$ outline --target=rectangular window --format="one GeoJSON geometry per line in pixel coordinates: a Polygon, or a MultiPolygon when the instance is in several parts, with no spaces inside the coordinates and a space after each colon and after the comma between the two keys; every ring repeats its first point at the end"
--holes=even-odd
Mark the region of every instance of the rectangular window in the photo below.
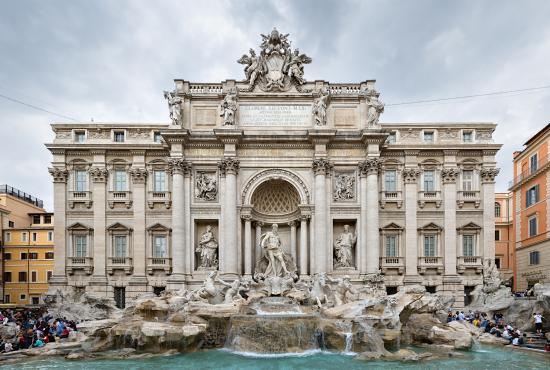
{"type": "Polygon", "coordinates": [[[8,221],[8,227],[13,228],[14,226],[14,222],[12,221],[8,221]]]}
{"type": "Polygon", "coordinates": [[[500,269],[501,267],[501,259],[499,258],[495,258],[495,267],[496,265],[497,269],[500,269]]]}
{"type": "Polygon", "coordinates": [[[535,172],[538,168],[538,156],[539,155],[535,154],[530,157],[530,171],[531,173],[535,172]]]}
{"type": "Polygon", "coordinates": [[[386,141],[389,144],[395,144],[396,142],[396,133],[394,132],[390,132],[390,133],[386,141]]]}
{"type": "Polygon", "coordinates": [[[20,259],[23,260],[27,260],[28,258],[27,253],[20,253],[20,259]]]}
{"type": "Polygon", "coordinates": [[[37,282],[37,271],[31,271],[31,282],[37,282]]]}
{"type": "Polygon", "coordinates": [[[436,257],[436,235],[425,235],[424,238],[424,256],[427,257],[436,257]]]}
{"type": "Polygon", "coordinates": [[[27,240],[27,234],[28,233],[25,232],[21,233],[21,240],[22,242],[26,242],[27,240]]]}
{"type": "Polygon", "coordinates": [[[32,304],[34,305],[38,305],[40,300],[40,297],[31,297],[32,304]]]}
{"type": "Polygon", "coordinates": [[[166,191],[166,175],[165,171],[154,171],[154,191],[158,192],[162,192],[166,191]]]}
{"type": "Polygon", "coordinates": [[[4,303],[10,303],[11,299],[10,295],[8,294],[7,293],[4,297],[4,303]]]}
{"type": "Polygon", "coordinates": [[[19,272],[18,277],[19,278],[18,281],[21,282],[27,282],[27,272],[25,271],[21,271],[23,272],[19,272]]]}
{"type": "Polygon", "coordinates": [[[125,135],[124,131],[115,131],[114,134],[114,141],[117,142],[124,142],[125,140],[125,135]]]}
{"type": "Polygon", "coordinates": [[[52,277],[53,273],[52,271],[47,271],[47,279],[48,283],[49,281],[52,277]]]}
{"type": "Polygon", "coordinates": [[[77,143],[84,143],[85,139],[85,132],[83,131],[75,131],[74,136],[74,141],[77,143]]]}
{"type": "Polygon", "coordinates": [[[473,132],[471,131],[463,131],[463,142],[465,143],[469,143],[473,142],[473,132]]]}
{"type": "Polygon", "coordinates": [[[153,250],[153,258],[165,258],[167,257],[167,253],[166,236],[162,236],[158,235],[154,237],[153,250]]]}
{"type": "Polygon", "coordinates": [[[4,253],[4,260],[11,260],[11,253],[4,253]]]}
{"type": "Polygon", "coordinates": [[[75,177],[74,184],[75,185],[74,190],[78,192],[82,192],[87,191],[87,175],[86,171],[82,170],[76,170],[74,173],[75,177]]]}
{"type": "Polygon", "coordinates": [[[53,231],[48,231],[48,241],[53,241],[53,231]]]}
{"type": "Polygon", "coordinates": [[[154,142],[156,143],[160,143],[162,142],[162,138],[160,132],[154,132],[154,142]]]}
{"type": "Polygon", "coordinates": [[[11,242],[11,234],[10,232],[6,232],[5,237],[5,241],[7,242],[11,242]]]}
{"type": "Polygon", "coordinates": [[[425,131],[423,135],[424,142],[429,143],[433,143],[434,141],[434,132],[432,131],[425,131]]]}
{"type": "Polygon", "coordinates": [[[472,191],[474,187],[473,184],[473,170],[464,170],[462,173],[462,190],[465,191],[472,191]]]}
{"type": "Polygon", "coordinates": [[[125,171],[123,170],[115,170],[114,183],[114,191],[126,191],[127,189],[127,176],[125,171]]]}
{"type": "Polygon", "coordinates": [[[26,295],[24,294],[20,294],[20,300],[25,300],[26,299],[26,295]]]}
{"type": "Polygon", "coordinates": [[[529,237],[536,236],[537,234],[537,218],[538,217],[534,216],[528,219],[528,230],[529,234],[528,235],[529,237]]]}
{"type": "Polygon", "coordinates": [[[536,185],[527,190],[526,195],[526,207],[528,207],[538,202],[539,200],[539,185],[536,185]]]}
{"type": "Polygon", "coordinates": [[[87,255],[87,236],[85,235],[75,235],[74,238],[74,247],[75,257],[86,257],[87,255]]]}
{"type": "Polygon", "coordinates": [[[37,241],[37,234],[38,233],[34,232],[32,234],[32,241],[35,242],[37,241]]]}
{"type": "Polygon", "coordinates": [[[534,251],[529,253],[529,264],[532,265],[538,265],[540,262],[540,258],[539,251],[534,251]]]}
{"type": "Polygon", "coordinates": [[[12,273],[7,271],[5,271],[4,274],[4,282],[11,282],[12,280],[12,273]]]}
{"type": "Polygon", "coordinates": [[[34,252],[32,252],[28,254],[28,259],[30,260],[34,260],[38,259],[38,253],[34,252]]]}
{"type": "Polygon", "coordinates": [[[463,235],[463,256],[474,256],[475,254],[474,241],[474,235],[463,235]]]}
{"type": "Polygon", "coordinates": [[[33,224],[41,224],[41,219],[40,215],[33,215],[33,224]]]}
{"type": "Polygon", "coordinates": [[[116,235],[114,238],[115,245],[114,256],[115,257],[126,257],[126,236],[122,235],[116,235]]]}
{"type": "Polygon", "coordinates": [[[386,257],[398,257],[398,256],[397,235],[387,235],[386,238],[386,257]]]}
{"type": "Polygon", "coordinates": [[[433,170],[428,170],[424,171],[424,191],[435,191],[435,171],[433,170]]]}
{"type": "Polygon", "coordinates": [[[52,216],[50,215],[45,215],[44,218],[44,224],[51,224],[52,222],[52,216]]]}
{"type": "Polygon", "coordinates": [[[495,230],[495,241],[499,241],[500,239],[500,230],[495,230]]]}
{"type": "Polygon", "coordinates": [[[45,255],[45,259],[54,259],[54,252],[46,252],[45,255]]]}
{"type": "Polygon", "coordinates": [[[387,170],[389,171],[385,171],[385,191],[388,191],[393,192],[397,190],[397,186],[396,171],[394,170],[387,170]]]}

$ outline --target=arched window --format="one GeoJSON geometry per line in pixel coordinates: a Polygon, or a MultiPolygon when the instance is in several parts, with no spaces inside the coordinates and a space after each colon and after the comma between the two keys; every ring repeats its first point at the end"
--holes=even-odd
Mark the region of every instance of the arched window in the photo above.
{"type": "Polygon", "coordinates": [[[501,217],[501,206],[499,202],[495,202],[495,217],[501,217]]]}

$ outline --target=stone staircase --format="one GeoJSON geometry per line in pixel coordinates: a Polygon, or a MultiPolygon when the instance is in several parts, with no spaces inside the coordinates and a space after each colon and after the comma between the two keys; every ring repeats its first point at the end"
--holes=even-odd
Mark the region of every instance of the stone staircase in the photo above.
{"type": "Polygon", "coordinates": [[[544,350],[546,342],[546,338],[544,335],[540,335],[535,333],[526,333],[527,337],[525,338],[525,342],[523,346],[523,347],[540,350],[544,350]]]}

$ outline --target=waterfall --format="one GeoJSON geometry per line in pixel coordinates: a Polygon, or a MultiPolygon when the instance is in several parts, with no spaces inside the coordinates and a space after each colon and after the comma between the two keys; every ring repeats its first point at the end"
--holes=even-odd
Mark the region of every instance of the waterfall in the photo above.
{"type": "Polygon", "coordinates": [[[345,334],[345,343],[344,354],[348,354],[352,353],[353,339],[353,333],[349,332],[348,332],[346,333],[345,334]]]}

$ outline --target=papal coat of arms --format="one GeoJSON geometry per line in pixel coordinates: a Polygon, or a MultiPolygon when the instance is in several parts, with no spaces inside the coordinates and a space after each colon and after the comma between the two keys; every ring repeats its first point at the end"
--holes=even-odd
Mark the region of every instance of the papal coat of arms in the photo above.
{"type": "Polygon", "coordinates": [[[291,50],[291,45],[288,39],[289,34],[284,35],[280,33],[274,28],[272,32],[268,35],[261,35],[263,40],[260,46],[261,50],[259,55],[252,49],[249,50],[249,55],[243,55],[237,62],[246,65],[244,70],[248,87],[248,91],[252,91],[256,85],[263,91],[288,91],[293,84],[299,91],[301,86],[306,82],[303,77],[304,73],[304,69],[303,65],[311,63],[312,59],[304,54],[300,54],[298,49],[291,50]]]}

